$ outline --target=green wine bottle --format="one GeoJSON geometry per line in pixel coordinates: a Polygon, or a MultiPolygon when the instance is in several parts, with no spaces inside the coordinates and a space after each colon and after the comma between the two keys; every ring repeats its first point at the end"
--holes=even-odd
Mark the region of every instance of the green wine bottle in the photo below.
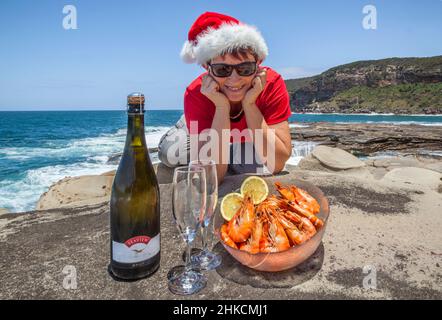
{"type": "Polygon", "coordinates": [[[132,93],[128,97],[127,111],[128,115],[128,127],[124,151],[117,170],[113,184],[110,205],[111,262],[109,267],[111,274],[117,278],[128,280],[140,279],[151,275],[159,268],[160,260],[160,199],[158,182],[148,152],[145,139],[144,122],[144,95],[140,93],[132,93]]]}

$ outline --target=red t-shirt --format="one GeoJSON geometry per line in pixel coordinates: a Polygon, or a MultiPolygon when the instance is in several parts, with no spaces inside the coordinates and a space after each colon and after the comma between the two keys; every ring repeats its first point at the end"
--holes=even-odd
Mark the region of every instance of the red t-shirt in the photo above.
{"type": "MultiPolygon", "coordinates": [[[[271,125],[286,121],[291,115],[289,100],[289,96],[283,78],[275,71],[268,67],[264,67],[267,71],[267,81],[263,90],[256,100],[256,105],[261,112],[267,124],[271,125]]],[[[187,88],[184,95],[184,112],[187,126],[190,131],[190,121],[198,121],[198,133],[206,129],[211,127],[216,107],[209,99],[200,92],[202,81],[202,77],[208,73],[203,73],[190,84],[187,88]]],[[[231,130],[235,129],[242,130],[247,128],[247,123],[244,113],[238,122],[231,121],[231,130]]]]}

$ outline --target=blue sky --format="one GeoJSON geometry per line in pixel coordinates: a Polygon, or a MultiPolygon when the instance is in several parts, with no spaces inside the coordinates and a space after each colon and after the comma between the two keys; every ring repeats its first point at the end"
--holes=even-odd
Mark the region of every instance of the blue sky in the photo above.
{"type": "Polygon", "coordinates": [[[240,0],[174,0],[152,1],[130,0],[126,1],[96,0],[67,1],[51,0],[0,0],[0,110],[75,110],[124,109],[126,95],[133,91],[143,91],[148,98],[148,109],[182,109],[182,98],[185,87],[203,71],[200,67],[183,63],[178,56],[191,25],[198,15],[206,11],[215,11],[231,15],[244,22],[257,26],[267,41],[270,53],[265,65],[273,67],[286,78],[295,78],[316,74],[334,66],[358,60],[377,59],[389,57],[428,56],[442,55],[442,0],[385,0],[381,1],[369,0],[288,0],[284,1],[240,0]],[[365,30],[362,26],[363,6],[373,4],[377,10],[377,30],[365,30]],[[64,5],[76,6],[78,30],[65,30],[62,25],[64,5]]]}

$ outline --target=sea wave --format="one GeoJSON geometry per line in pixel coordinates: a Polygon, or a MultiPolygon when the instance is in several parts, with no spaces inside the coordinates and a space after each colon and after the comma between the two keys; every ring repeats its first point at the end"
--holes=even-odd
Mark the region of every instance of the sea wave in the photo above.
{"type": "MultiPolygon", "coordinates": [[[[107,164],[110,155],[123,151],[127,128],[121,128],[114,133],[70,141],[63,144],[55,144],[51,147],[38,148],[26,147],[9,147],[0,149],[0,159],[8,161],[27,161],[31,163],[45,163],[47,159],[64,159],[69,163],[30,169],[21,174],[21,178],[15,180],[5,179],[0,181],[0,208],[5,208],[13,212],[18,212],[34,210],[40,195],[48,190],[51,185],[67,176],[95,175],[116,169],[116,165],[107,164]]],[[[160,127],[145,127],[147,147],[157,147],[161,137],[166,133],[169,127],[158,126],[160,127]]],[[[154,153],[150,155],[153,163],[159,162],[158,155],[154,153]]]]}
{"type": "Polygon", "coordinates": [[[116,169],[116,165],[108,165],[101,163],[95,163],[83,162],[69,165],[64,165],[48,166],[36,169],[32,169],[27,171],[22,179],[14,181],[8,180],[2,180],[0,183],[0,207],[9,209],[14,212],[20,212],[34,210],[40,195],[47,191],[49,187],[56,182],[66,177],[72,177],[86,175],[95,175],[116,169]]]}
{"type": "MultiPolygon", "coordinates": [[[[86,157],[95,160],[107,156],[117,152],[121,152],[124,147],[125,138],[127,129],[119,129],[116,133],[110,134],[105,134],[95,137],[73,140],[67,143],[54,145],[51,147],[9,147],[0,149],[0,158],[8,160],[29,160],[39,158],[65,158],[86,157]]],[[[146,133],[146,143],[149,148],[157,147],[161,138],[167,131],[169,127],[147,127],[145,131],[146,133]]]]}
{"type": "Polygon", "coordinates": [[[289,128],[305,128],[309,127],[309,125],[294,123],[290,123],[289,126],[289,128]]]}
{"type": "Polygon", "coordinates": [[[305,156],[309,155],[312,151],[319,143],[310,141],[299,141],[293,140],[292,143],[292,153],[290,158],[288,159],[287,164],[292,165],[298,165],[298,164],[305,156]]]}

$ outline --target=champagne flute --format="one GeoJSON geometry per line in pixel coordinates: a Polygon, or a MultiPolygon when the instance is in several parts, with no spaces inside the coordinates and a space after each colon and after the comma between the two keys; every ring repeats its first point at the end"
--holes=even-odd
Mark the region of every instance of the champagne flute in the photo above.
{"type": "Polygon", "coordinates": [[[184,267],[180,266],[172,268],[169,272],[168,279],[168,286],[170,291],[175,294],[188,295],[198,292],[206,286],[207,278],[199,271],[192,269],[190,250],[205,212],[206,200],[206,183],[205,170],[201,168],[180,167],[175,169],[173,180],[173,194],[172,199],[173,217],[177,227],[187,247],[186,263],[184,267]]]}
{"type": "Polygon", "coordinates": [[[199,268],[201,270],[212,270],[218,267],[222,262],[221,256],[209,250],[208,246],[209,226],[212,221],[217,203],[218,197],[218,185],[216,165],[215,161],[211,160],[194,160],[189,163],[189,168],[201,168],[205,170],[206,178],[206,208],[204,216],[201,222],[200,231],[201,229],[202,250],[194,248],[192,251],[192,255],[191,260],[195,268],[199,268]]]}

